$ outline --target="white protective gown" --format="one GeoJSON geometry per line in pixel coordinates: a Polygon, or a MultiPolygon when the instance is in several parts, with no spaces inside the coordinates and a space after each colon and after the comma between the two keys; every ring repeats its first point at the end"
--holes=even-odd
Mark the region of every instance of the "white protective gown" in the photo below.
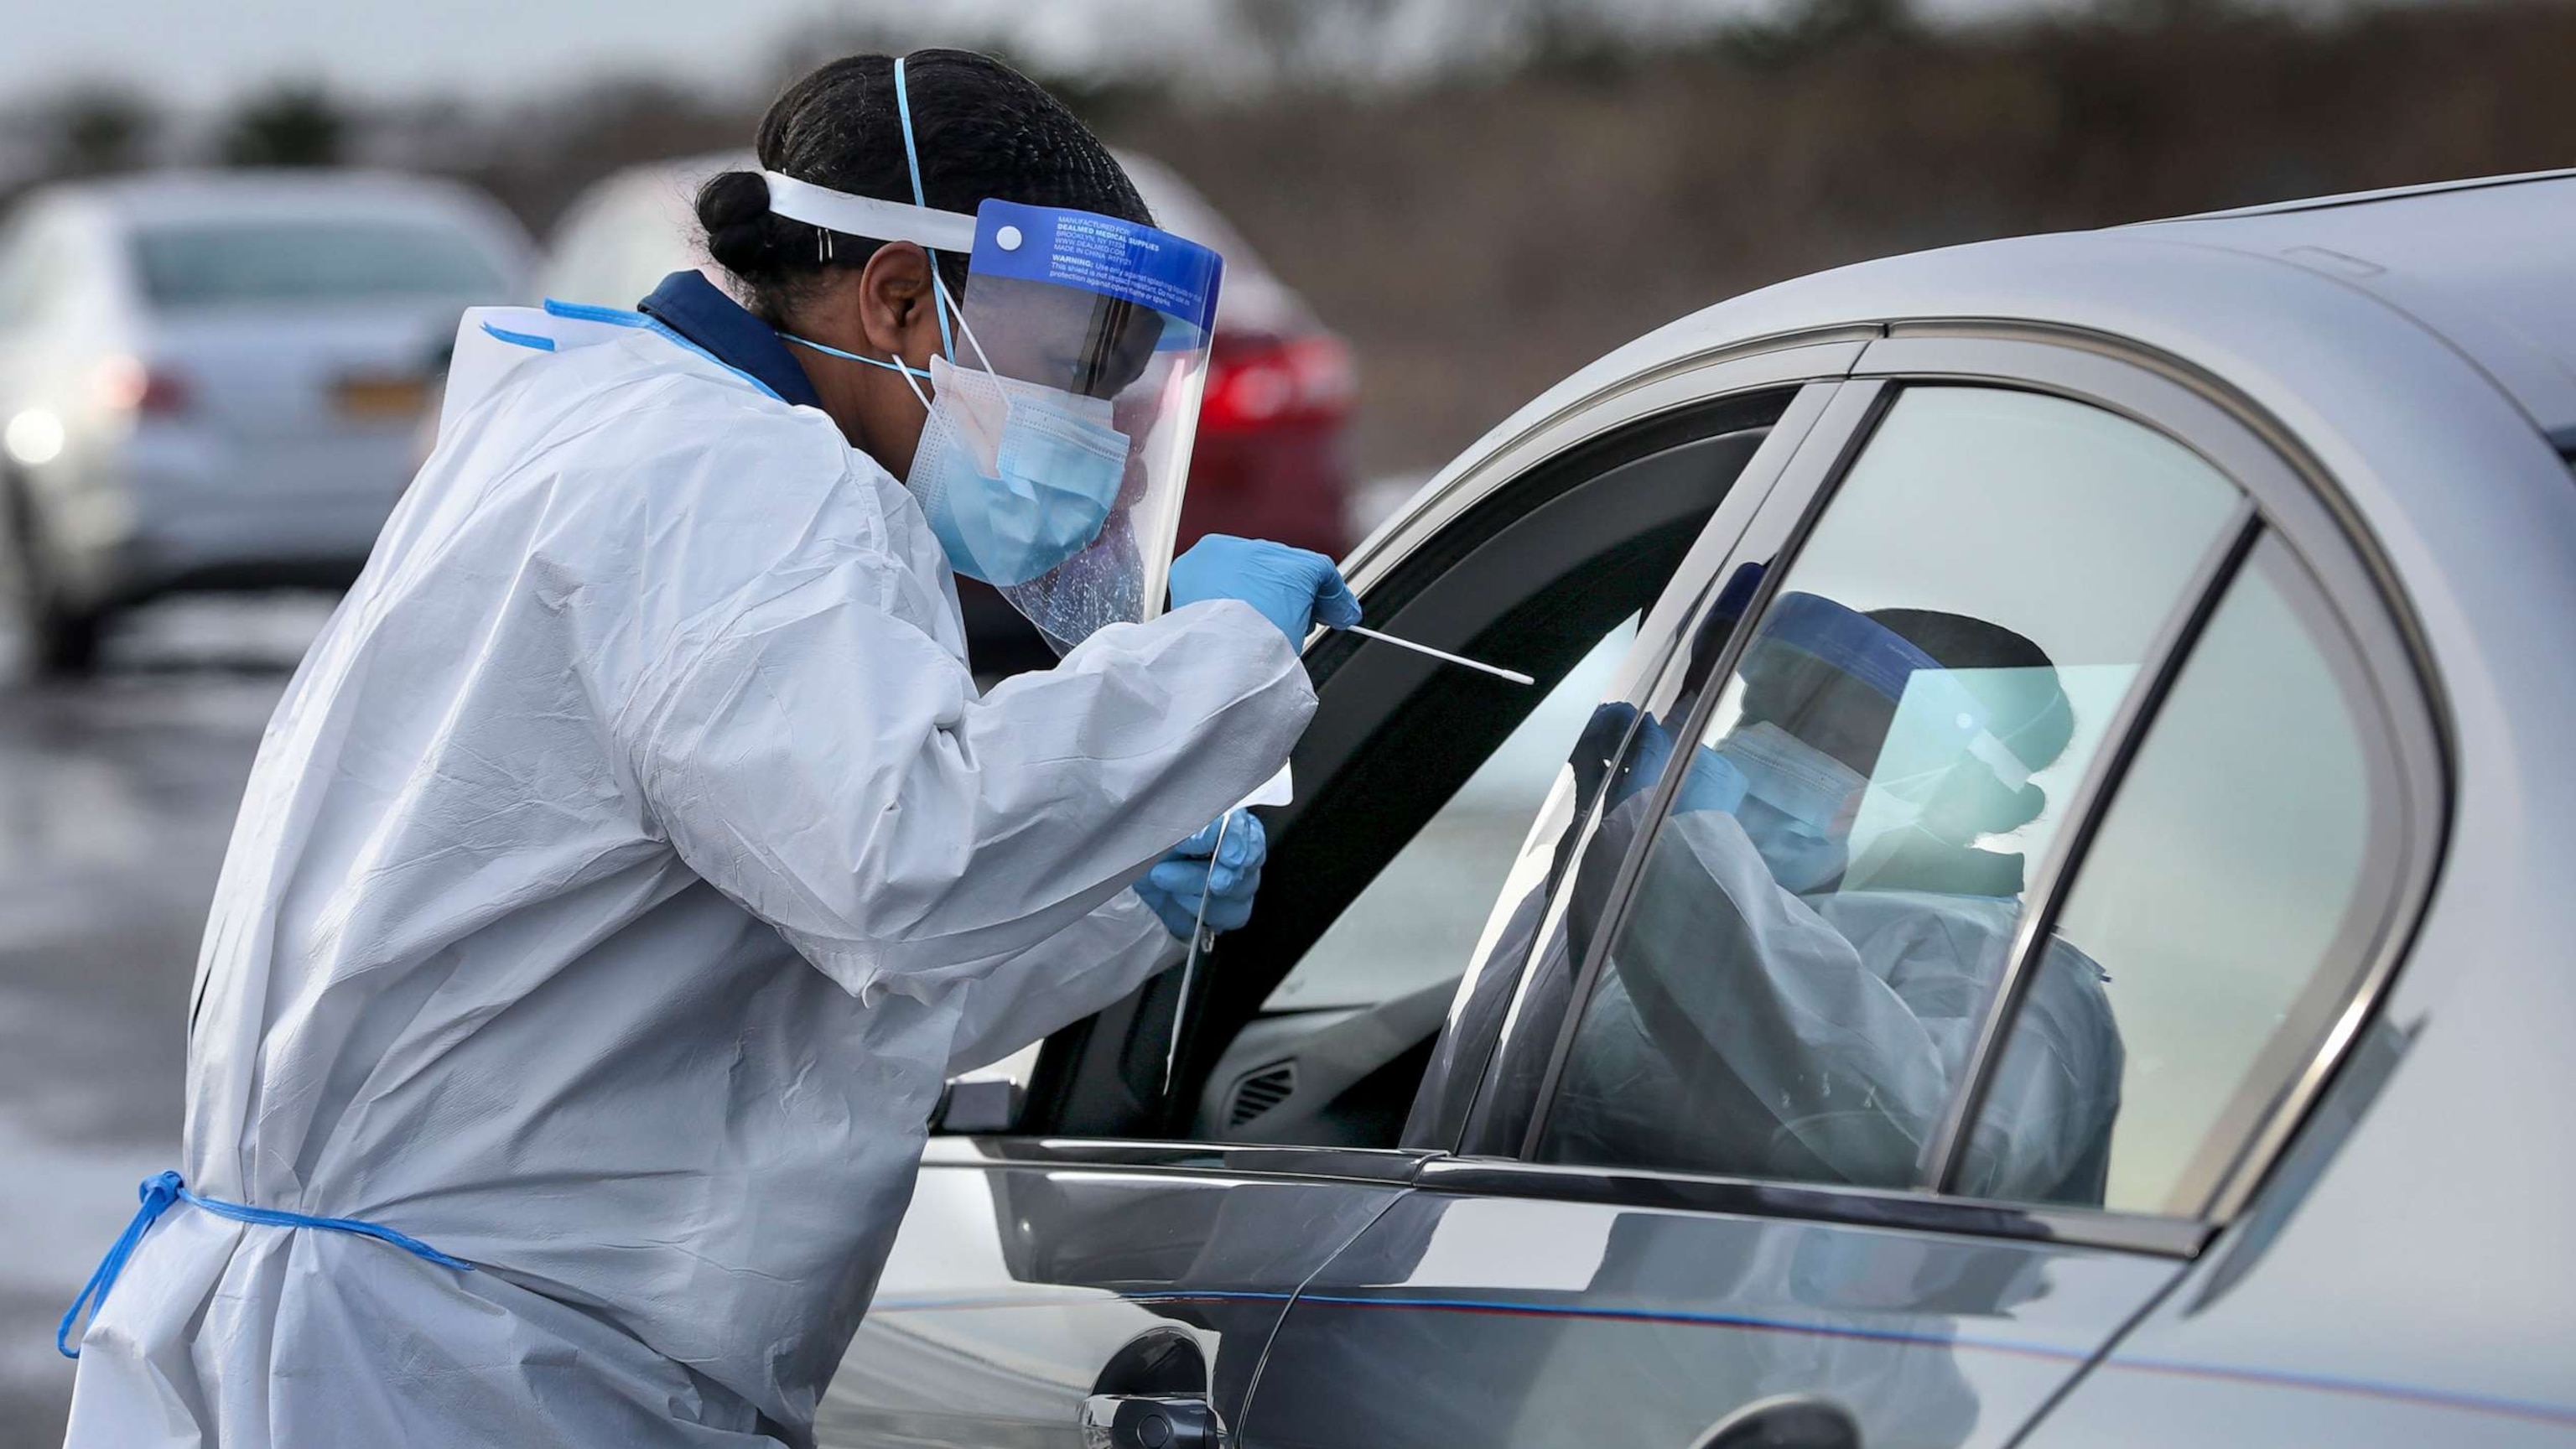
{"type": "MultiPolygon", "coordinates": [[[[1116,1000],[1174,957],[1169,934],[1126,887],[1153,859],[1279,771],[1314,702],[1293,647],[1252,608],[1229,600],[1102,631],[1052,669],[978,693],[967,669],[951,574],[908,492],[833,427],[658,329],[604,327],[605,341],[521,359],[480,398],[457,398],[442,440],[277,710],[251,778],[202,949],[191,1028],[184,1175],[204,1196],[384,1224],[481,1266],[464,1274],[346,1233],[246,1225],[179,1203],[148,1234],[82,1342],[71,1446],[712,1445],[808,1442],[815,1403],[861,1318],[910,1193],[926,1123],[946,1074],[999,1057],[1116,1000]]],[[[103,1246],[131,1204],[98,1205],[103,1246]]]]}
{"type": "MultiPolygon", "coordinates": [[[[1673,814],[1651,848],[1628,917],[1579,1030],[1550,1127],[1557,1161],[1620,1161],[1765,1178],[1901,1187],[1913,1181],[1919,1154],[1957,1089],[2008,956],[2021,907],[2016,900],[1912,890],[1868,890],[1799,895],[1781,888],[1735,816],[1710,809],[1673,814]]],[[[1971,1137],[1959,1191],[1984,1198],[2100,1204],[2125,1055],[2098,965],[2060,937],[2043,954],[1971,1137]]]]}

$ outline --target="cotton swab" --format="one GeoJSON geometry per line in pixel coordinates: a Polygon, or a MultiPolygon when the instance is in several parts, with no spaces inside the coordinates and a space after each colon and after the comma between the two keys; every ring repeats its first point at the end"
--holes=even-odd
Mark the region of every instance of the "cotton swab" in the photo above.
{"type": "Polygon", "coordinates": [[[1420,653],[1448,663],[1478,671],[1524,686],[1534,686],[1535,679],[1527,674],[1506,669],[1357,625],[1341,626],[1346,632],[1420,653]]]}

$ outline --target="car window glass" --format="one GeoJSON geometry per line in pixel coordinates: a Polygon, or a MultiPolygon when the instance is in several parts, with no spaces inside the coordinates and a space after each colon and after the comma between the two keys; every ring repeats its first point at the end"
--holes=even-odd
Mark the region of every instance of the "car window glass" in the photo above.
{"type": "MultiPolygon", "coordinates": [[[[1403,527],[1382,543],[1363,604],[1388,631],[1531,675],[1527,687],[1350,636],[1324,640],[1308,658],[1318,680],[1318,713],[1298,746],[1298,802],[1274,816],[1270,856],[1251,926],[1224,942],[1197,998],[1188,1120],[1166,1128],[1207,1139],[1393,1147],[1430,1073],[1459,1076],[1443,1053],[1460,1035],[1444,1029],[1491,924],[1491,908],[1565,780],[1604,696],[1625,695],[1642,658],[1663,652],[1642,623],[1703,537],[1794,393],[1772,390],[1728,396],[1638,423],[1547,460],[1431,528],[1403,527]]],[[[1118,1116],[1119,1093],[1144,1102],[1160,1084],[1165,1056],[1142,1061],[1133,1044],[1154,1034],[1126,1032],[1113,1083],[1088,1055],[1053,1124],[1066,1133],[1133,1132],[1118,1116]]]]}
{"type": "Polygon", "coordinates": [[[237,222],[152,226],[134,236],[134,257],[145,297],[156,307],[175,310],[251,304],[316,303],[386,297],[502,298],[509,283],[490,256],[461,230],[425,222],[309,218],[291,223],[237,222]]]}
{"type": "Polygon", "coordinates": [[[1608,633],[1545,697],[1319,938],[1265,1001],[1264,1012],[1358,1006],[1383,1001],[1460,974],[1532,819],[1566,768],[1566,757],[1637,631],[1633,614],[1608,633]]]}
{"type": "MultiPolygon", "coordinates": [[[[2235,488],[2196,455],[2140,425],[2082,403],[1995,388],[1916,388],[1899,395],[1788,570],[1698,737],[1675,739],[1673,722],[1647,721],[1611,797],[1599,846],[1621,855],[1646,818],[1663,761],[1683,772],[1581,1017],[1539,1145],[1544,1159],[1888,1187],[1917,1182],[1923,1146],[1952,1102],[2008,952],[2030,864],[2044,856],[2113,713],[2239,503],[2235,488]]],[[[2117,1058],[2094,1054],[2064,1091],[2074,1104],[2116,1091],[2117,1058]]],[[[2097,983],[2075,1026],[2109,1034],[2097,983]]],[[[2045,1176],[2051,1159],[2035,1153],[2015,1169],[2045,1176]]],[[[2070,972],[2092,970],[2064,949],[2070,972]]]]}
{"type": "Polygon", "coordinates": [[[2032,982],[1989,1088],[1958,1190],[1980,1196],[2009,1195],[2016,1182],[1989,1176],[1994,1165],[2053,1141],[2083,1141],[2097,1156],[2080,1167],[2106,1207],[2139,1211],[2196,1212],[2263,1109],[2306,1062],[2347,995],[2389,891],[2371,889],[2393,804],[2380,742],[2346,650],[2314,587],[2277,543],[2266,542],[2220,604],[2144,739],[2061,910],[2056,934],[2097,966],[2113,1029],[2080,1063],[2066,1055],[2079,1036],[2057,1026],[2074,993],[2098,989],[2044,973],[2032,982]],[[2055,1079],[2096,1072],[2105,1051],[2119,1067],[2116,1093],[2083,1104],[2096,1117],[2078,1134],[2053,1129],[2055,1079]]]}

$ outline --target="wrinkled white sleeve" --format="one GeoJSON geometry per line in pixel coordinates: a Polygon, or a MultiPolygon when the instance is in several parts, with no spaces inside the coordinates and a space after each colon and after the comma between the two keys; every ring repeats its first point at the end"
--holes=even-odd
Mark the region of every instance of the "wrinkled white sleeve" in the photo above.
{"type": "MultiPolygon", "coordinates": [[[[1613,954],[1615,968],[1659,1048],[1714,1055],[1775,1118],[1778,1130],[1853,1183],[1897,1186],[1913,1180],[1921,1150],[1943,1116],[1963,1068],[1964,1036],[1936,1032],[1840,932],[1774,879],[1733,815],[1708,810],[1674,815],[1650,850],[1635,909],[1613,954]]],[[[2111,1083],[2117,1082],[2117,1045],[2104,1013],[2085,1013],[2080,991],[2099,988],[2053,960],[2033,1001],[2053,1006],[2067,990],[2078,993],[2070,1010],[2026,1010],[2020,1022],[2024,1044],[2009,1058],[1972,1139],[1967,1189],[2010,1198],[2047,1193],[2107,1123],[2101,1087],[2102,1036],[2110,1036],[2111,1083]]],[[[1960,992],[1989,991],[2006,941],[1925,911],[1922,950],[1954,971],[1960,992]]]]}
{"type": "Polygon", "coordinates": [[[1119,1001],[1152,976],[1181,962],[1184,946],[1131,890],[1122,892],[1063,931],[992,969],[968,988],[947,1071],[950,1077],[995,1062],[1119,1001]]]}
{"type": "MultiPolygon", "coordinates": [[[[1951,1075],[1929,1031],[1886,981],[1869,969],[1850,942],[1792,893],[1779,887],[1735,817],[1717,810],[1675,814],[1650,848],[1632,913],[1613,952],[1614,966],[1657,1045],[1713,1055],[1777,1121],[1777,1126],[1854,1184],[1890,1185],[1912,1180],[1918,1152],[1948,1101],[1951,1075]],[[1670,1040],[1677,1027],[1687,1027],[1689,1043],[1670,1040]]],[[[1768,1144],[1740,1144],[1758,1158],[1768,1144]]]]}
{"type": "MultiPolygon", "coordinates": [[[[887,990],[923,999],[992,974],[1090,916],[1165,852],[1279,770],[1315,706],[1301,662],[1287,640],[1247,604],[1218,600],[1094,634],[1052,669],[1013,677],[979,699],[964,664],[929,636],[878,606],[892,561],[865,549],[846,549],[705,633],[704,641],[647,679],[626,713],[637,785],[659,826],[690,868],[779,930],[807,958],[863,999],[887,990]]],[[[1050,988],[1033,964],[1018,995],[1050,988]]],[[[1050,950],[1047,959],[1068,972],[1086,965],[1050,950]]]]}

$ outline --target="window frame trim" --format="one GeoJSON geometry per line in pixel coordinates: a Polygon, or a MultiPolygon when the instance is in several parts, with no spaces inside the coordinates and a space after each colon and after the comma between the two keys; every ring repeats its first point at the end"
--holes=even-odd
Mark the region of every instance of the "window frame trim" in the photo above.
{"type": "Polygon", "coordinates": [[[1967,1061],[1964,1088],[1954,1094],[1940,1124],[1918,1160],[1916,1189],[1946,1196],[1966,1163],[1971,1125],[1981,1113],[2029,989],[2053,937],[2057,923],[2118,792],[2192,652],[2263,531],[2254,499],[2231,475],[2223,475],[2239,490],[2238,504],[2196,564],[2182,592],[2153,637],[2138,676],[2124,694],[2103,734],[2104,746],[2087,767],[2069,801],[2065,822],[2029,885],[1994,998],[1981,1021],[1967,1061]]]}
{"type": "Polygon", "coordinates": [[[1843,381],[1869,349],[1885,339],[1885,329],[1873,324],[1811,330],[1693,353],[1606,383],[1497,441],[1490,437],[1469,450],[1351,551],[1344,570],[1355,591],[1365,592],[1409,555],[1408,541],[1417,544],[1531,474],[1637,426],[1760,391],[1843,381]]]}
{"type": "MultiPolygon", "coordinates": [[[[1571,493],[1605,472],[1671,447],[1707,440],[1731,429],[1694,429],[1689,438],[1626,454],[1633,436],[1664,427],[1684,426],[1761,394],[1780,393],[1787,399],[1769,428],[1795,427],[1800,440],[1820,405],[1883,329],[1871,325],[1806,332],[1692,354],[1642,373],[1610,382],[1498,445],[1487,443],[1382,524],[1348,558],[1346,570],[1355,590],[1366,593],[1479,507],[1540,475],[1595,454],[1583,477],[1557,490],[1571,493]]],[[[1027,1085],[1033,1109],[1043,1090],[1051,1118],[1045,1127],[1000,1134],[998,1141],[1119,1144],[1131,1139],[1070,1134],[1057,1124],[1065,1101],[1078,1086],[1085,1044],[1066,1056],[1060,1042],[1092,1029],[1104,1012],[1049,1034],[1027,1085]]],[[[1765,499],[1794,448],[1774,453],[1766,443],[1731,484],[1729,494],[1765,499]]],[[[1447,1090],[1467,1095],[1471,1111],[1492,1054],[1490,1050],[1449,1082],[1447,1090]]],[[[1697,604],[1675,604],[1670,583],[1641,621],[1637,647],[1651,647],[1649,632],[1657,613],[1669,605],[1690,618],[1697,604]]],[[[1185,1060],[1200,1048],[1190,1040],[1203,1030],[1208,997],[1202,992],[1183,1006],[1193,1016],[1182,1046],[1185,1060]]],[[[1254,1145],[1209,1138],[1142,1139],[1204,1150],[1254,1145]]],[[[1320,630],[1300,647],[1311,672],[1318,648],[1330,648],[1336,635],[1320,630]]],[[[1675,570],[1673,585],[1689,580],[1699,560],[1696,542],[1675,570]]],[[[1308,1151],[1448,1151],[1455,1143],[1384,1149],[1312,1148],[1308,1151]]],[[[1458,997],[1433,1038],[1435,1056],[1456,1025],[1455,1015],[1458,997]]],[[[1420,1110],[1427,1078],[1408,1103],[1408,1113],[1420,1110]]],[[[1458,988],[1463,994],[1476,980],[1473,962],[1458,988]]],[[[1527,962],[1495,963],[1519,976],[1527,962]]],[[[1212,1063],[1224,1048],[1221,1042],[1208,1051],[1212,1063]]],[[[1664,667],[1660,657],[1646,672],[1650,676],[1664,667]]]]}
{"type": "Polygon", "coordinates": [[[2107,1248],[2186,1260],[2198,1255],[2218,1230],[2214,1224],[2192,1218],[1927,1194],[1913,1188],[1893,1189],[1791,1182],[1645,1169],[1534,1163],[1515,1159],[1436,1157],[1423,1161],[1408,1182],[1413,1189],[1479,1196],[1560,1200],[1634,1209],[1698,1212],[2107,1248]]]}
{"type": "MultiPolygon", "coordinates": [[[[1803,382],[1775,424],[1772,439],[1747,464],[1729,496],[1747,499],[1740,526],[1729,524],[1724,503],[1640,623],[1638,634],[1602,702],[1652,695],[1673,672],[1697,621],[1734,569],[1740,544],[1709,548],[1733,525],[1738,538],[1749,535],[1817,429],[1832,427],[1851,390],[1838,376],[1803,382]]],[[[1422,1112],[1426,1092],[1462,1096],[1456,1133],[1435,1144],[1439,1150],[1458,1153],[1483,1130],[1492,1075],[1516,1040],[1529,1001],[1539,949],[1563,920],[1565,874],[1548,881],[1548,894],[1530,950],[1516,960],[1481,957],[1470,962],[1443,1026],[1442,1043],[1458,1028],[1472,994],[1492,970],[1510,973],[1509,997],[1491,1040],[1480,1044],[1473,1062],[1460,1058],[1455,1071],[1436,1084],[1428,1079],[1417,1089],[1414,1112],[1422,1112]]],[[[1698,410],[1763,387],[1750,379],[1761,376],[1738,364],[1717,375],[1723,383],[1687,405],[1621,420],[1621,430],[1664,416],[1698,410]]],[[[1601,820],[1597,800],[1567,825],[1558,845],[1577,864],[1601,820]]],[[[1497,896],[1488,909],[1488,932],[1493,914],[1515,905],[1497,896]]]]}
{"type": "MultiPolygon", "coordinates": [[[[1674,1183],[1699,1183],[1715,1203],[1743,1199],[1751,1187],[1795,1189],[1801,1217],[1880,1222],[1890,1196],[1918,1204],[1924,1229],[1973,1233],[1999,1209],[2046,1217],[2054,1239],[2191,1256],[2247,1206],[2378,1009],[2423,920],[2437,877],[2448,825],[2453,731],[2428,646],[2376,541],[2326,471],[2289,431],[2214,375],[2123,338],[2039,324],[1934,319],[1889,324],[1884,339],[1867,344],[1836,398],[1861,404],[1836,408],[1805,436],[1753,519],[1729,548],[1722,578],[1753,555],[1766,530],[1781,538],[1745,618],[1759,618],[1894,399],[1909,386],[1990,386],[2063,398],[2123,416],[2203,458],[2240,492],[2240,505],[2176,603],[2088,769],[2026,902],[2006,980],[1981,1025],[1968,1076],[1906,1189],[1756,1182],[1717,1175],[1558,1166],[1534,1161],[1574,1036],[1608,950],[1632,908],[1635,883],[1684,772],[1670,771],[1652,788],[1651,819],[1619,864],[1603,925],[1579,969],[1516,1150],[1453,1159],[1545,1196],[1554,1178],[1658,1184],[1638,1205],[1672,1195],[1674,1183]],[[2198,1212],[2151,1214],[2006,1203],[1940,1194],[1964,1155],[1966,1125],[1985,1096],[2038,952],[2104,819],[2116,784],[2150,735],[2165,697],[2247,559],[2269,535],[2311,576],[2348,645],[2396,769],[2395,896],[2316,1051],[2253,1124],[2198,1212]],[[2171,1224],[2162,1249],[2139,1242],[2138,1222],[2171,1224]]],[[[1733,669],[1750,640],[1742,629],[1708,663],[1711,680],[1733,669]]],[[[1722,689],[1701,689],[1686,734],[1696,738],[1722,689]]],[[[1701,598],[1677,638],[1699,625],[1711,601],[1701,598]]]]}
{"type": "MultiPolygon", "coordinates": [[[[1881,379],[1842,382],[1790,456],[1682,621],[1660,644],[1668,646],[1653,673],[1658,688],[1685,677],[1692,663],[1682,643],[1696,634],[1724,588],[1744,564],[1765,558],[1794,559],[1822,512],[1818,499],[1827,498],[1878,425],[1897,391],[1881,379]]],[[[1626,919],[1647,853],[1686,772],[1668,769],[1647,791],[1645,810],[1655,827],[1641,832],[1614,871],[1601,924],[1575,973],[1515,1145],[1507,1153],[1484,1154],[1533,1164],[1583,1012],[1607,960],[1608,948],[1626,919]]],[[[1560,922],[1583,855],[1603,824],[1604,812],[1595,806],[1572,855],[1578,867],[1554,883],[1539,939],[1545,941],[1560,922]]],[[[1530,961],[1524,961],[1505,1031],[1493,1056],[1498,1064],[1534,985],[1530,961]]],[[[1774,597],[1785,569],[1767,567],[1741,617],[1758,619],[1774,597]]],[[[1709,660],[1708,675],[1720,679],[1735,667],[1748,641],[1740,629],[1709,660]]],[[[1696,740],[1719,691],[1702,690],[1674,738],[1696,740]]],[[[1463,1138],[1471,1143],[1495,1106],[1480,1089],[1463,1138]]]]}
{"type": "Polygon", "coordinates": [[[1411,1184],[1431,1155],[1418,1150],[1124,1138],[1095,1138],[1005,1133],[1001,1134],[934,1134],[926,1139],[921,1160],[924,1167],[1112,1170],[1232,1178],[1401,1185],[1411,1184]]]}
{"type": "MultiPolygon", "coordinates": [[[[2086,814],[2053,844],[2062,850],[2079,831],[2087,847],[2105,819],[2112,793],[2098,779],[2116,758],[2123,774],[2153,730],[2164,696],[2198,644],[2200,632],[2267,535],[2276,539],[2311,580],[2345,644],[2393,767],[2392,900],[2317,1048],[2250,1127],[2196,1213],[2169,1214],[2223,1225],[2243,1212],[2374,1015],[2423,922],[2447,841],[2455,732],[2425,635],[2375,538],[2331,475],[2284,426],[2212,373],[2123,339],[2065,328],[1963,320],[1892,325],[1887,338],[1866,348],[1853,376],[2012,386],[2088,402],[2122,414],[2200,455],[2244,492],[2253,512],[2234,561],[2210,585],[2188,633],[2156,665],[2163,678],[2153,708],[2117,725],[2126,733],[2088,769],[2086,814]]],[[[2000,1057],[2000,1039],[1956,1105],[1983,1096],[2000,1057]]],[[[2048,908],[2052,924],[2082,863],[2079,854],[2048,908]]],[[[1987,1023],[2008,1020],[2017,999],[1987,1023]]]]}

